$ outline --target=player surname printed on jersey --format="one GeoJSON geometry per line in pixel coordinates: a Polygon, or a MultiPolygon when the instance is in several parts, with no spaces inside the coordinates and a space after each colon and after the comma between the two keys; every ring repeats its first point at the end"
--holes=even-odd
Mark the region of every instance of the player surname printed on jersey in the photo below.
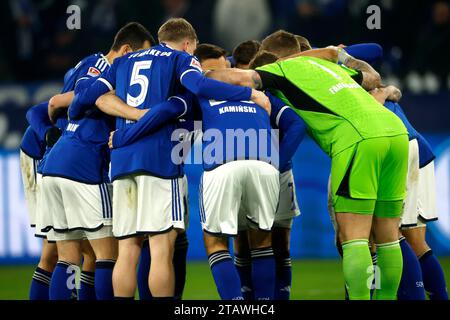
{"type": "Polygon", "coordinates": [[[68,123],[66,130],[71,132],[75,132],[78,129],[79,125],[80,124],[72,123],[68,123]]]}
{"type": "Polygon", "coordinates": [[[221,114],[229,112],[233,112],[252,113],[256,113],[256,107],[243,106],[239,105],[237,106],[227,106],[219,108],[219,114],[221,114]]]}
{"type": "Polygon", "coordinates": [[[127,58],[130,59],[138,57],[141,57],[146,55],[159,56],[164,57],[164,56],[168,57],[171,56],[172,52],[168,52],[162,51],[155,49],[149,49],[138,53],[132,54],[127,58]]]}
{"type": "Polygon", "coordinates": [[[337,84],[332,86],[329,90],[332,94],[335,94],[341,90],[345,88],[347,89],[351,89],[353,88],[355,89],[360,88],[359,84],[355,83],[339,83],[337,84]]]}

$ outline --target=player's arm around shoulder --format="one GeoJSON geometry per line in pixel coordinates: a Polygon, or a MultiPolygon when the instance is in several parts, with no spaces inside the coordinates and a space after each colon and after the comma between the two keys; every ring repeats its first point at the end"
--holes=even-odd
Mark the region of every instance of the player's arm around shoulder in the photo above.
{"type": "Polygon", "coordinates": [[[51,98],[50,99],[48,105],[48,115],[50,120],[54,123],[57,116],[61,109],[63,109],[68,108],[72,101],[74,96],[74,91],[70,91],[68,92],[55,95],[51,98]]]}
{"type": "Polygon", "coordinates": [[[192,96],[188,93],[170,97],[169,97],[167,101],[157,104],[146,110],[147,112],[132,126],[121,129],[111,132],[108,144],[110,148],[119,148],[132,143],[140,139],[145,136],[152,134],[156,130],[168,122],[183,116],[191,110],[192,100],[192,96]]]}
{"type": "Polygon", "coordinates": [[[132,107],[127,104],[119,97],[115,93],[115,91],[111,91],[98,97],[95,103],[98,108],[104,113],[114,117],[118,117],[123,118],[128,120],[137,121],[149,110],[145,109],[140,109],[132,107]]]}
{"type": "Polygon", "coordinates": [[[386,87],[376,88],[370,91],[370,93],[380,104],[384,105],[387,99],[388,100],[395,102],[397,102],[401,99],[402,95],[401,90],[391,85],[386,87]]]}
{"type": "Polygon", "coordinates": [[[252,70],[246,70],[234,68],[228,68],[230,69],[215,70],[209,71],[205,73],[206,77],[227,83],[235,85],[244,86],[250,87],[254,89],[262,89],[262,84],[261,79],[256,71],[252,70]]]}
{"type": "Polygon", "coordinates": [[[368,63],[364,61],[355,58],[350,55],[342,48],[337,48],[338,54],[338,62],[340,62],[346,66],[352,69],[357,70],[361,72],[362,77],[360,85],[368,91],[372,90],[381,86],[381,77],[379,73],[368,63]]]}

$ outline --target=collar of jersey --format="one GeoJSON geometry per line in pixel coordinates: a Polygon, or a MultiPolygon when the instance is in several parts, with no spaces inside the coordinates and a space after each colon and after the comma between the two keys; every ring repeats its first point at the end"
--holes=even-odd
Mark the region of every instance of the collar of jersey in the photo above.
{"type": "Polygon", "coordinates": [[[107,59],[103,54],[104,53],[100,53],[101,58],[106,62],[109,67],[111,66],[111,65],[107,59]]]}
{"type": "Polygon", "coordinates": [[[176,50],[165,43],[160,43],[161,45],[168,48],[172,50],[176,50]]]}

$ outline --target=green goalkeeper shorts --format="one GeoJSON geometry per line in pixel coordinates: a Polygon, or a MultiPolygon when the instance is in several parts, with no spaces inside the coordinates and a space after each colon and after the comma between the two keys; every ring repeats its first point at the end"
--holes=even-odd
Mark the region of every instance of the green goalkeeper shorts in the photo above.
{"type": "Polygon", "coordinates": [[[404,199],[406,195],[406,182],[408,166],[408,150],[409,144],[407,135],[399,135],[397,136],[366,139],[341,152],[332,158],[331,183],[334,209],[336,213],[347,213],[372,214],[381,217],[395,218],[401,216],[404,199]]]}

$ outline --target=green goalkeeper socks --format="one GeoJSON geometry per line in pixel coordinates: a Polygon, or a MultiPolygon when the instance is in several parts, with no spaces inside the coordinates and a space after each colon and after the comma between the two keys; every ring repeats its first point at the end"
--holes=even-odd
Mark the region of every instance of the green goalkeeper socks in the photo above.
{"type": "Polygon", "coordinates": [[[377,249],[377,258],[378,256],[377,264],[378,268],[377,269],[380,273],[376,278],[375,300],[397,300],[397,293],[402,274],[403,266],[403,262],[401,250],[398,240],[390,243],[378,244],[376,245],[377,249]]]}
{"type": "Polygon", "coordinates": [[[364,239],[356,239],[342,243],[343,255],[343,269],[344,277],[350,300],[370,300],[370,289],[373,278],[373,267],[371,255],[368,245],[368,240],[364,239]]]}

